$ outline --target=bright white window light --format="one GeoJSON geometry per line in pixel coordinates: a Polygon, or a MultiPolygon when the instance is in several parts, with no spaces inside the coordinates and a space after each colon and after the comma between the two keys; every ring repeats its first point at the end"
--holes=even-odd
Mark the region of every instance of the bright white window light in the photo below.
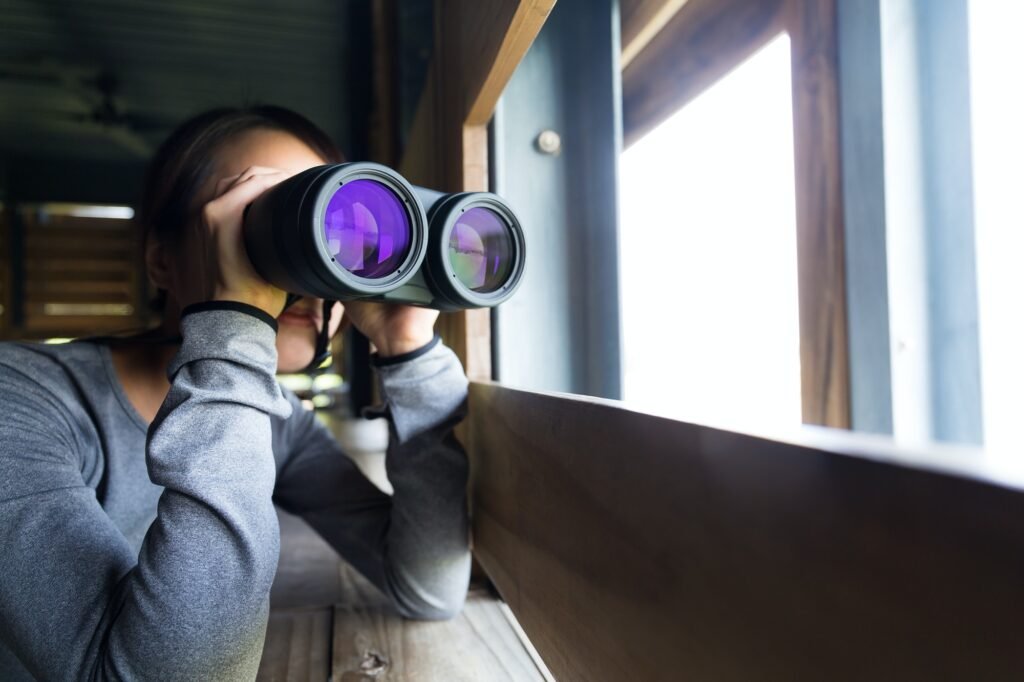
{"type": "Polygon", "coordinates": [[[622,293],[624,399],[640,409],[677,418],[747,430],[782,430],[801,423],[800,374],[790,39],[783,34],[622,154],[622,216],[620,273],[622,293]]]}
{"type": "Polygon", "coordinates": [[[134,218],[135,213],[133,207],[120,205],[93,205],[53,202],[41,204],[40,210],[50,216],[68,216],[72,217],[129,220],[134,218]]]}
{"type": "Polygon", "coordinates": [[[49,316],[131,316],[134,312],[134,308],[131,304],[113,303],[44,303],[43,308],[43,314],[49,316]]]}
{"type": "Polygon", "coordinates": [[[1007,464],[1024,469],[1024,441],[1020,429],[1020,392],[1024,382],[1024,315],[1020,299],[1024,293],[1024,221],[1020,207],[1021,190],[1024,185],[1024,94],[1020,86],[1020,66],[1024,60],[1024,51],[1020,39],[1020,27],[1024,25],[1024,3],[972,0],[968,6],[976,244],[979,299],[979,325],[982,373],[982,395],[986,449],[994,457],[1007,457],[1007,464]]]}

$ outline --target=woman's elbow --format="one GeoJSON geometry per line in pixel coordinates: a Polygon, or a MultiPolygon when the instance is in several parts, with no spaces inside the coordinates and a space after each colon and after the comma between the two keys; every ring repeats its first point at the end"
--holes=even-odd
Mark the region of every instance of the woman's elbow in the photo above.
{"type": "Polygon", "coordinates": [[[469,582],[471,562],[468,551],[457,560],[447,564],[443,570],[438,570],[437,565],[431,570],[422,570],[412,574],[401,571],[404,575],[392,576],[398,580],[391,580],[391,599],[399,613],[406,618],[420,620],[445,620],[453,618],[460,613],[465,603],[469,582]]]}
{"type": "Polygon", "coordinates": [[[439,600],[417,600],[413,601],[405,600],[395,600],[395,605],[400,614],[405,618],[413,620],[439,621],[452,619],[460,613],[465,603],[466,593],[464,589],[459,595],[451,595],[439,600]]]}

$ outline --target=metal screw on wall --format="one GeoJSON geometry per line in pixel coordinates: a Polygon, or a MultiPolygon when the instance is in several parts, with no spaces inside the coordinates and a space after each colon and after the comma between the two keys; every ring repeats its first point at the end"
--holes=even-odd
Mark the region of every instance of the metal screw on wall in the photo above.
{"type": "Polygon", "coordinates": [[[556,156],[560,154],[562,145],[560,135],[556,132],[552,130],[544,130],[538,136],[535,141],[536,148],[542,153],[549,155],[556,156]]]}

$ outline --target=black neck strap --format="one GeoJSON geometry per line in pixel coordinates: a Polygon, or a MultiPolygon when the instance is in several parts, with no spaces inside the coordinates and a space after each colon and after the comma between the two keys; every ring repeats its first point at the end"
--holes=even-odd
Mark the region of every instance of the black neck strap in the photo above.
{"type": "Polygon", "coordinates": [[[330,325],[331,317],[335,301],[325,300],[323,304],[322,325],[318,335],[313,360],[304,370],[308,373],[315,373],[319,368],[330,356],[330,325]]]}

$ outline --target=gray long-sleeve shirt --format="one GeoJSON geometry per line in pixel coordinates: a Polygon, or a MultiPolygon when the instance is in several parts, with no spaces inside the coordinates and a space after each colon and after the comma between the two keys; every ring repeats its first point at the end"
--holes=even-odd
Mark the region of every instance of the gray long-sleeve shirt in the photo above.
{"type": "Polygon", "coordinates": [[[268,613],[268,595],[278,562],[279,534],[274,503],[307,519],[344,557],[389,595],[403,615],[427,618],[447,617],[460,609],[470,575],[465,490],[468,462],[451,429],[464,414],[466,380],[455,354],[440,344],[414,359],[377,368],[392,428],[386,466],[395,496],[383,494],[363,476],[322,425],[275,381],[275,332],[268,323],[243,311],[214,309],[182,317],[183,344],[168,370],[171,390],[150,428],[129,403],[114,373],[108,346],[83,341],[62,346],[0,343],[0,679],[102,679],[237,680],[254,678],[261,655],[268,613]]]}

